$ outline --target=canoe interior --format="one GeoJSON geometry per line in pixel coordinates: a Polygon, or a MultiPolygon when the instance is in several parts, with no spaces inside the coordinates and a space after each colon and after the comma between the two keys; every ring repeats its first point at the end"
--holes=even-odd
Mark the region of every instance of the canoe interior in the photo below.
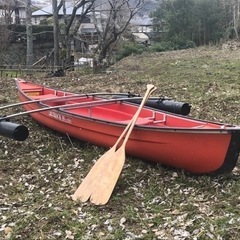
{"type": "MultiPolygon", "coordinates": [[[[120,123],[124,124],[131,120],[132,116],[136,111],[136,105],[132,104],[122,103],[121,101],[117,101],[113,103],[105,103],[99,106],[94,104],[95,101],[98,101],[102,99],[97,97],[91,96],[84,96],[74,97],[73,93],[52,89],[47,87],[41,86],[27,82],[20,82],[20,89],[29,97],[33,100],[43,100],[42,103],[48,106],[62,106],[62,111],[77,115],[83,116],[106,121],[111,122],[120,123]],[[93,103],[92,105],[83,106],[79,107],[64,107],[69,104],[80,103],[85,103],[93,103]],[[70,98],[65,100],[60,99],[65,96],[70,96],[73,95],[73,99],[70,98]],[[46,100],[44,99],[54,98],[54,100],[46,100]],[[60,97],[59,101],[56,97],[60,97]]],[[[213,123],[189,118],[184,118],[180,116],[172,114],[162,111],[156,111],[153,109],[148,108],[144,108],[141,112],[136,124],[141,125],[157,127],[170,128],[180,128],[213,129],[219,129],[224,128],[222,124],[213,123]]]]}

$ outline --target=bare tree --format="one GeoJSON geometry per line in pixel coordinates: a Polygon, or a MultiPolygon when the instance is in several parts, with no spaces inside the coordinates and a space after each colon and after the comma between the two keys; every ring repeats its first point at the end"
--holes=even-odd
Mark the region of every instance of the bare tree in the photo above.
{"type": "Polygon", "coordinates": [[[138,0],[134,1],[126,0],[106,0],[101,2],[103,3],[100,5],[95,7],[93,14],[94,22],[99,36],[99,40],[97,50],[96,48],[96,53],[98,53],[98,60],[101,64],[105,58],[108,61],[108,56],[112,53],[113,48],[129,25],[129,24],[132,19],[137,13],[140,9],[141,10],[144,4],[144,0],[138,0]]]}
{"type": "Polygon", "coordinates": [[[63,9],[64,23],[63,30],[64,34],[63,45],[65,49],[64,53],[65,57],[64,55],[65,62],[70,60],[71,54],[71,43],[76,35],[78,31],[81,24],[84,20],[91,10],[93,5],[96,0],[80,0],[75,2],[71,15],[67,14],[66,4],[65,0],[63,2],[63,9]],[[77,11],[80,10],[81,14],[77,16],[77,11]]]}
{"type": "Polygon", "coordinates": [[[76,0],[73,7],[71,14],[68,14],[65,0],[60,1],[59,5],[57,5],[57,0],[52,0],[54,23],[54,65],[59,65],[59,17],[59,11],[62,6],[63,12],[63,25],[61,22],[61,31],[64,37],[62,41],[62,57],[64,54],[64,60],[65,64],[70,58],[71,54],[71,44],[81,24],[89,13],[91,16],[98,34],[98,42],[96,50],[97,58],[100,63],[110,55],[114,46],[118,41],[123,33],[127,28],[131,20],[143,6],[145,0],[137,0],[133,1],[129,0],[76,0]],[[81,12],[80,16],[75,14],[80,10],[81,12]]]}
{"type": "Polygon", "coordinates": [[[52,0],[53,19],[54,39],[54,68],[56,67],[57,69],[60,65],[59,52],[59,16],[59,11],[63,5],[63,0],[60,1],[59,6],[57,0],[52,0]]]}
{"type": "Polygon", "coordinates": [[[10,30],[8,29],[7,25],[5,25],[1,24],[0,27],[0,53],[2,49],[3,50],[6,50],[9,45],[10,30]]]}
{"type": "Polygon", "coordinates": [[[12,15],[14,12],[16,8],[17,2],[17,0],[0,0],[0,17],[4,22],[6,24],[11,24],[12,22],[12,15]]]}
{"type": "Polygon", "coordinates": [[[32,11],[31,10],[31,0],[27,0],[26,3],[26,24],[27,42],[27,58],[26,63],[27,67],[27,71],[31,72],[32,67],[33,63],[33,39],[32,30],[31,15],[32,11]]]}
{"type": "Polygon", "coordinates": [[[238,40],[239,38],[240,17],[240,0],[219,0],[223,8],[225,13],[227,16],[226,20],[224,23],[226,26],[227,30],[232,29],[236,39],[238,40]]]}
{"type": "Polygon", "coordinates": [[[54,66],[60,66],[60,51],[59,42],[61,42],[62,48],[62,52],[61,56],[63,59],[63,64],[64,66],[69,59],[70,59],[71,53],[71,43],[78,30],[80,25],[86,16],[89,12],[93,4],[96,0],[82,0],[74,1],[73,7],[71,13],[67,12],[66,2],[65,0],[61,0],[58,5],[57,0],[52,0],[53,17],[54,27],[54,66]],[[60,25],[59,12],[62,7],[63,11],[63,23],[62,21],[61,28],[60,25]],[[76,16],[78,9],[81,9],[81,13],[80,17],[77,18],[76,16]],[[60,32],[60,28],[64,36],[61,40],[59,36],[60,32]]]}
{"type": "Polygon", "coordinates": [[[7,26],[9,26],[6,24],[9,24],[9,19],[11,19],[11,13],[10,8],[11,9],[8,1],[4,0],[0,0],[0,17],[1,21],[0,30],[0,50],[4,50],[6,49],[8,45],[8,41],[10,34],[10,32],[7,26]]]}
{"type": "Polygon", "coordinates": [[[234,0],[232,4],[233,8],[233,26],[237,41],[239,39],[238,28],[239,30],[240,22],[240,0],[234,0]]]}
{"type": "Polygon", "coordinates": [[[17,0],[0,0],[0,17],[1,21],[0,28],[0,50],[6,50],[6,49],[9,45],[9,40],[11,33],[10,28],[9,30],[8,25],[12,23],[12,15],[14,11],[15,7],[16,9],[17,0]]]}

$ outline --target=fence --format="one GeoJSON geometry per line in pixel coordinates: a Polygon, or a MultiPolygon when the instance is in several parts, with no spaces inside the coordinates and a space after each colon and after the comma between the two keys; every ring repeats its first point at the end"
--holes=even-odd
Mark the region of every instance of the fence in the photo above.
{"type": "Polygon", "coordinates": [[[25,76],[34,74],[39,75],[45,74],[46,75],[52,72],[54,72],[49,68],[42,69],[40,68],[34,68],[30,70],[25,69],[27,68],[22,68],[21,66],[13,65],[11,68],[3,66],[0,66],[0,77],[25,77],[25,76]]]}
{"type": "Polygon", "coordinates": [[[63,70],[60,67],[59,70],[53,71],[53,69],[49,67],[50,68],[43,68],[45,69],[39,68],[34,68],[30,70],[28,70],[25,68],[20,68],[17,66],[12,66],[11,68],[7,68],[2,66],[0,66],[0,78],[15,78],[19,77],[20,78],[24,78],[28,76],[33,76],[48,77],[64,77],[62,76],[72,77],[89,74],[96,73],[106,73],[106,71],[102,69],[95,69],[89,66],[73,66],[67,69],[63,70]]]}

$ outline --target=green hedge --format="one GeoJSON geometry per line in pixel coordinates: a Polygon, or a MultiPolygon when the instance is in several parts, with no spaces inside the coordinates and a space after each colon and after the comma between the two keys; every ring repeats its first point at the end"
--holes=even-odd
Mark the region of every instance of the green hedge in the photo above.
{"type": "Polygon", "coordinates": [[[175,50],[179,50],[184,49],[193,48],[196,46],[194,42],[187,39],[175,37],[170,40],[172,41],[162,41],[153,43],[149,46],[145,46],[141,44],[134,42],[125,42],[119,49],[116,60],[118,61],[130,55],[136,55],[141,54],[144,52],[161,52],[175,50]]]}
{"type": "MultiPolygon", "coordinates": [[[[33,40],[37,42],[46,41],[53,41],[53,26],[41,25],[33,25],[32,28],[33,36],[33,40]]],[[[10,39],[11,42],[25,41],[26,39],[26,25],[20,25],[12,24],[14,25],[9,25],[8,28],[10,31],[11,32],[10,39]]]]}

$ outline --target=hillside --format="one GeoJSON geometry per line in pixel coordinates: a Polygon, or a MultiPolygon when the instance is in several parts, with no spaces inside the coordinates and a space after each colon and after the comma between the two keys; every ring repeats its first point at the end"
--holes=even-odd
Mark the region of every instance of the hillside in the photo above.
{"type": "MultiPolygon", "coordinates": [[[[106,150],[87,143],[81,142],[43,127],[36,123],[29,117],[25,116],[17,120],[30,128],[30,136],[25,142],[17,142],[0,137],[0,239],[7,239],[46,239],[100,239],[104,240],[115,239],[159,239],[163,240],[174,239],[182,240],[193,239],[199,240],[206,239],[225,239],[234,240],[239,238],[240,226],[239,210],[240,204],[240,165],[239,161],[231,174],[224,176],[195,176],[180,170],[166,168],[160,165],[153,165],[135,158],[127,156],[125,165],[111,198],[108,204],[100,207],[94,206],[89,203],[74,203],[70,197],[96,161],[106,150]]],[[[155,96],[166,96],[181,101],[188,101],[192,106],[190,116],[203,119],[236,124],[240,125],[240,49],[237,44],[218,48],[198,48],[189,50],[131,56],[119,62],[111,68],[112,72],[86,75],[78,72],[70,72],[64,78],[45,78],[41,76],[33,76],[31,80],[55,87],[81,93],[106,91],[115,92],[124,92],[128,91],[143,94],[148,83],[152,83],[158,87],[155,96]]],[[[15,82],[8,78],[0,77],[1,91],[0,104],[4,105],[17,101],[15,82]]],[[[8,114],[14,110],[9,110],[1,114],[8,114]]]]}

